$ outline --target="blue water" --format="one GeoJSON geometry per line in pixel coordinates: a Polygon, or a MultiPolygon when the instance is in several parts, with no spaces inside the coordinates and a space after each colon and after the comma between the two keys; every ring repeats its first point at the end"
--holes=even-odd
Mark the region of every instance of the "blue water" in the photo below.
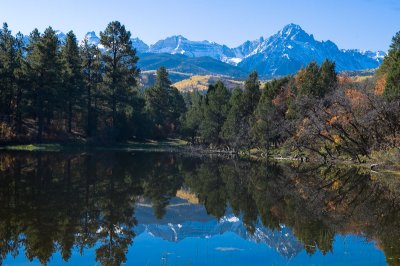
{"type": "Polygon", "coordinates": [[[387,265],[400,265],[400,198],[396,190],[388,190],[383,186],[377,186],[365,172],[354,169],[325,168],[316,175],[316,169],[300,172],[286,166],[260,164],[256,162],[187,158],[173,154],[163,154],[97,153],[93,155],[68,153],[0,154],[0,162],[6,162],[0,170],[0,265],[98,265],[255,265],[387,265]],[[332,186],[332,180],[339,180],[337,185],[332,186]]]}
{"type": "MultiPolygon", "coordinates": [[[[367,241],[361,237],[357,237],[352,235],[342,236],[343,235],[336,236],[334,244],[334,253],[330,253],[323,255],[318,251],[310,257],[304,250],[292,258],[288,259],[284,258],[273,249],[262,243],[257,243],[245,240],[233,233],[229,232],[208,238],[189,237],[179,242],[170,242],[154,236],[148,233],[143,233],[136,237],[128,252],[126,265],[255,265],[367,265],[386,265],[385,258],[383,252],[376,249],[375,244],[367,241]]],[[[95,248],[85,250],[83,255],[80,255],[78,250],[74,249],[73,254],[69,261],[63,261],[59,253],[55,254],[48,265],[101,265],[95,262],[95,248]]],[[[39,261],[28,262],[22,251],[15,259],[9,255],[3,265],[40,265],[39,261]]]]}

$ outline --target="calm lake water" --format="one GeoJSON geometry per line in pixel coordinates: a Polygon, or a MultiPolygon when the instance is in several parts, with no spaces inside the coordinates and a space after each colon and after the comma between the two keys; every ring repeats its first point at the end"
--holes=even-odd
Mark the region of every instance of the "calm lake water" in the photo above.
{"type": "Polygon", "coordinates": [[[286,165],[259,163],[242,160],[226,160],[219,158],[200,158],[168,153],[109,152],[54,153],[1,152],[0,157],[0,265],[241,265],[400,265],[400,189],[393,189],[391,182],[379,182],[379,176],[371,176],[371,172],[355,168],[316,167],[309,165],[286,165]]]}

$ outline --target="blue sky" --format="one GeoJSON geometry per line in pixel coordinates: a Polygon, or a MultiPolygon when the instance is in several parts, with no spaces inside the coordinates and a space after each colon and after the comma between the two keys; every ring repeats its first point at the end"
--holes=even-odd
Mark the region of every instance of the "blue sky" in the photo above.
{"type": "Polygon", "coordinates": [[[246,40],[253,40],[262,36],[266,37],[275,33],[285,25],[292,22],[300,25],[318,40],[332,40],[341,48],[354,48],[374,50],[387,50],[393,35],[400,30],[400,0],[279,0],[273,1],[263,0],[108,0],[11,0],[2,2],[0,6],[0,21],[7,22],[14,33],[18,31],[27,34],[36,27],[42,32],[48,25],[65,32],[72,29],[80,39],[88,31],[94,30],[98,32],[106,27],[107,23],[113,20],[118,20],[122,23],[132,32],[132,36],[137,37],[150,44],[168,36],[180,34],[192,40],[208,40],[234,47],[239,45],[246,40]]]}

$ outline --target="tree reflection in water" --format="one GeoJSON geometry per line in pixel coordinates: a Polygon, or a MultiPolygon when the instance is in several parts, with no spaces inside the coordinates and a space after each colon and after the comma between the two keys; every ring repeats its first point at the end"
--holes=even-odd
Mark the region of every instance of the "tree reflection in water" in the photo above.
{"type": "Polygon", "coordinates": [[[135,203],[144,201],[152,204],[155,216],[163,218],[170,200],[181,189],[193,194],[211,215],[221,219],[229,208],[241,219],[250,233],[254,233],[258,224],[277,231],[282,223],[290,227],[309,255],[319,250],[324,254],[334,252],[333,243],[336,234],[359,234],[376,241],[378,246],[383,250],[389,265],[400,265],[400,207],[399,186],[394,183],[377,182],[370,172],[357,168],[341,168],[325,166],[267,164],[242,160],[234,160],[194,158],[176,154],[144,153],[133,154],[120,152],[88,153],[44,153],[2,152],[0,156],[0,260],[4,260],[7,255],[17,256],[22,249],[29,260],[37,259],[43,264],[47,264],[54,253],[59,252],[63,260],[69,261],[73,248],[79,248],[82,255],[86,249],[95,248],[96,261],[103,265],[120,265],[126,261],[126,254],[135,237],[133,228],[138,224],[135,218],[135,203]]]}

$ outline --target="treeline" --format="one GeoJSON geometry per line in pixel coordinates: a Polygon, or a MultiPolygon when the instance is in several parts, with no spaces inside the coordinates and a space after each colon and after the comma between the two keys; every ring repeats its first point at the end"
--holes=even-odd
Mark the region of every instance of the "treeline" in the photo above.
{"type": "Polygon", "coordinates": [[[211,85],[206,93],[194,92],[182,94],[172,86],[165,68],[158,69],[155,84],[152,88],[139,89],[139,70],[137,66],[138,58],[130,40],[131,34],[118,22],[111,22],[100,36],[100,47],[95,47],[85,40],[79,45],[73,32],[68,33],[64,42],[60,43],[54,30],[50,27],[42,34],[35,30],[30,34],[28,42],[20,32],[14,37],[5,23],[0,33],[0,140],[6,141],[15,140],[38,141],[74,139],[81,137],[96,143],[103,140],[122,141],[137,139],[163,139],[171,137],[184,138],[193,144],[201,144],[209,147],[239,151],[254,149],[266,154],[273,148],[279,148],[281,154],[296,152],[301,155],[312,152],[327,158],[350,157],[361,161],[375,150],[386,150],[398,146],[400,125],[400,33],[395,34],[387,56],[373,78],[355,80],[335,73],[335,63],[328,60],[319,65],[314,61],[294,75],[277,79],[261,84],[256,72],[251,73],[242,88],[229,90],[221,81],[211,85]]]}
{"type": "Polygon", "coordinates": [[[377,150],[387,150],[398,147],[400,138],[400,31],[394,38],[388,54],[382,65],[377,71],[375,77],[356,80],[335,73],[335,63],[327,60],[320,65],[313,61],[295,75],[273,80],[261,85],[255,72],[245,81],[244,89],[236,89],[231,92],[220,82],[210,86],[206,94],[202,95],[196,91],[191,94],[191,105],[186,114],[183,125],[183,133],[193,143],[201,143],[236,151],[256,148],[264,154],[272,148],[279,148],[279,153],[297,153],[301,156],[311,153],[321,155],[324,159],[345,157],[363,161],[377,150]]]}
{"type": "Polygon", "coordinates": [[[62,44],[50,26],[42,34],[36,29],[30,34],[28,41],[20,32],[14,37],[5,22],[0,33],[0,140],[6,141],[13,140],[26,141],[63,140],[80,137],[96,140],[111,140],[122,141],[134,138],[163,138],[175,134],[179,117],[185,110],[184,100],[177,90],[172,88],[165,69],[159,69],[155,86],[144,93],[138,91],[138,77],[140,72],[137,66],[138,58],[130,40],[131,35],[120,22],[115,21],[110,23],[100,35],[101,50],[85,40],[79,45],[73,31],[69,32],[62,44]]]}

